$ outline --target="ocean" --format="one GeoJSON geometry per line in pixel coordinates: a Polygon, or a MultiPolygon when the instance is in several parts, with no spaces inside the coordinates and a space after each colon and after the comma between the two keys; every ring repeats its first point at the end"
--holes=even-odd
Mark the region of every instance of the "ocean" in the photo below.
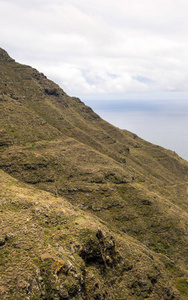
{"type": "Polygon", "coordinates": [[[136,134],[140,137],[152,143],[166,148],[176,152],[180,156],[186,160],[188,160],[188,101],[162,100],[158,101],[138,100],[140,101],[133,100],[129,101],[117,100],[95,100],[97,101],[92,100],[88,101],[83,101],[105,120],[122,129],[128,130],[136,134]]]}

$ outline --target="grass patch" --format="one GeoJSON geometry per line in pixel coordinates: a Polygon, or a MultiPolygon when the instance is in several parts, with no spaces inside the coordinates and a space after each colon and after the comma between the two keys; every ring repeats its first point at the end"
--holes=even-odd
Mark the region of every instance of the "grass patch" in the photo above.
{"type": "Polygon", "coordinates": [[[176,286],[179,291],[183,296],[187,296],[188,298],[188,278],[179,278],[176,282],[176,286]]]}

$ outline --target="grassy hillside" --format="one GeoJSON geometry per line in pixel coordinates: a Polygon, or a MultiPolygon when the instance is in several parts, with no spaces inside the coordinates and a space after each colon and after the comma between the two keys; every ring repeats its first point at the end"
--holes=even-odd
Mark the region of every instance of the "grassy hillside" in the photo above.
{"type": "MultiPolygon", "coordinates": [[[[5,299],[13,299],[15,294],[14,279],[19,269],[35,281],[26,288],[15,289],[20,296],[29,289],[27,299],[110,299],[188,299],[188,186],[188,163],[173,152],[147,142],[130,132],[117,128],[103,120],[82,102],[78,98],[70,97],[58,86],[36,70],[28,66],[21,65],[12,60],[4,50],[0,49],[0,165],[3,186],[2,193],[2,206],[2,224],[11,231],[18,230],[15,226],[18,222],[23,229],[27,224],[27,218],[30,225],[37,223],[36,235],[29,231],[29,235],[21,234],[21,244],[30,242],[35,255],[27,249],[19,250],[6,240],[6,229],[2,234],[5,242],[0,251],[10,251],[11,256],[3,255],[2,278],[7,284],[0,283],[0,291],[5,299]],[[75,276],[82,273],[84,284],[73,276],[72,271],[62,271],[63,265],[56,263],[61,256],[57,245],[61,239],[61,246],[66,248],[67,259],[76,269],[75,276]],[[35,275],[41,263],[51,268],[36,276],[43,277],[43,289],[35,275]],[[66,281],[78,287],[72,295],[67,286],[62,288],[66,281]],[[13,264],[16,268],[14,275],[7,277],[5,269],[14,268],[13,264]],[[27,264],[18,265],[21,255],[26,255],[27,264]],[[50,256],[46,259],[40,258],[49,246],[50,256]],[[67,291],[67,298],[59,294],[62,289],[67,291]],[[77,255],[74,262],[70,250],[77,255]],[[39,213],[34,214],[33,210],[39,206],[39,213]],[[60,212],[62,208],[66,217],[64,220],[60,212]],[[48,290],[47,280],[53,281],[48,290]],[[13,263],[11,258],[17,255],[17,260],[13,263]],[[60,272],[61,281],[56,272],[60,272]],[[62,218],[66,223],[60,223],[62,218]],[[61,271],[57,271],[58,265],[61,271]],[[15,225],[14,219],[18,220],[15,225]]],[[[29,281],[25,279],[27,287],[29,281]]]]}
{"type": "Polygon", "coordinates": [[[187,284],[182,270],[174,265],[173,261],[165,256],[155,254],[126,234],[109,228],[107,223],[71,205],[63,197],[56,197],[51,194],[23,184],[0,171],[0,211],[1,219],[0,242],[1,246],[0,251],[1,258],[0,273],[0,289],[3,299],[135,299],[183,299],[177,288],[187,284]],[[169,274],[173,270],[177,275],[170,278],[169,274]]]}

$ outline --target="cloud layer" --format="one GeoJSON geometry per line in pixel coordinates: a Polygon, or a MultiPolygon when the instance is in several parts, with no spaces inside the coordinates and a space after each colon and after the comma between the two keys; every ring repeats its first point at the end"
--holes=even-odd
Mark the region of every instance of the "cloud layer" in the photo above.
{"type": "Polygon", "coordinates": [[[10,55],[20,62],[32,65],[60,84],[68,94],[80,96],[89,95],[122,95],[129,93],[143,93],[161,91],[188,91],[188,58],[187,54],[188,44],[188,37],[187,33],[188,23],[187,13],[188,9],[188,2],[184,0],[142,0],[134,0],[130,1],[124,0],[68,0],[0,0],[0,27],[1,47],[6,49],[10,55]]]}

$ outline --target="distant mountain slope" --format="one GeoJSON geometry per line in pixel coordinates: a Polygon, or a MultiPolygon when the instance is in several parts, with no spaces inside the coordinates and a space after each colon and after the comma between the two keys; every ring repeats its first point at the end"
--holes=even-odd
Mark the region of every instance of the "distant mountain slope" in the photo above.
{"type": "MultiPolygon", "coordinates": [[[[125,130],[121,130],[103,120],[82,102],[78,98],[70,97],[57,85],[33,68],[16,63],[4,50],[0,48],[0,168],[21,181],[34,185],[39,189],[51,192],[57,196],[63,196],[76,207],[82,210],[83,214],[87,213],[95,215],[105,222],[107,228],[123,235],[126,240],[126,234],[133,237],[151,250],[160,254],[163,260],[165,255],[171,260],[172,266],[166,265],[172,282],[181,292],[184,300],[188,294],[186,282],[188,275],[188,163],[173,152],[147,142],[141,139],[134,134],[125,130]],[[186,287],[181,289],[178,285],[186,287]],[[176,277],[173,270],[177,272],[176,277]]],[[[144,298],[153,299],[173,299],[172,296],[160,298],[147,294],[144,298]]],[[[131,299],[144,299],[142,294],[137,293],[131,299]]],[[[105,299],[129,299],[125,297],[120,298],[105,296],[105,299]]],[[[178,293],[174,299],[180,299],[178,293]]]]}

